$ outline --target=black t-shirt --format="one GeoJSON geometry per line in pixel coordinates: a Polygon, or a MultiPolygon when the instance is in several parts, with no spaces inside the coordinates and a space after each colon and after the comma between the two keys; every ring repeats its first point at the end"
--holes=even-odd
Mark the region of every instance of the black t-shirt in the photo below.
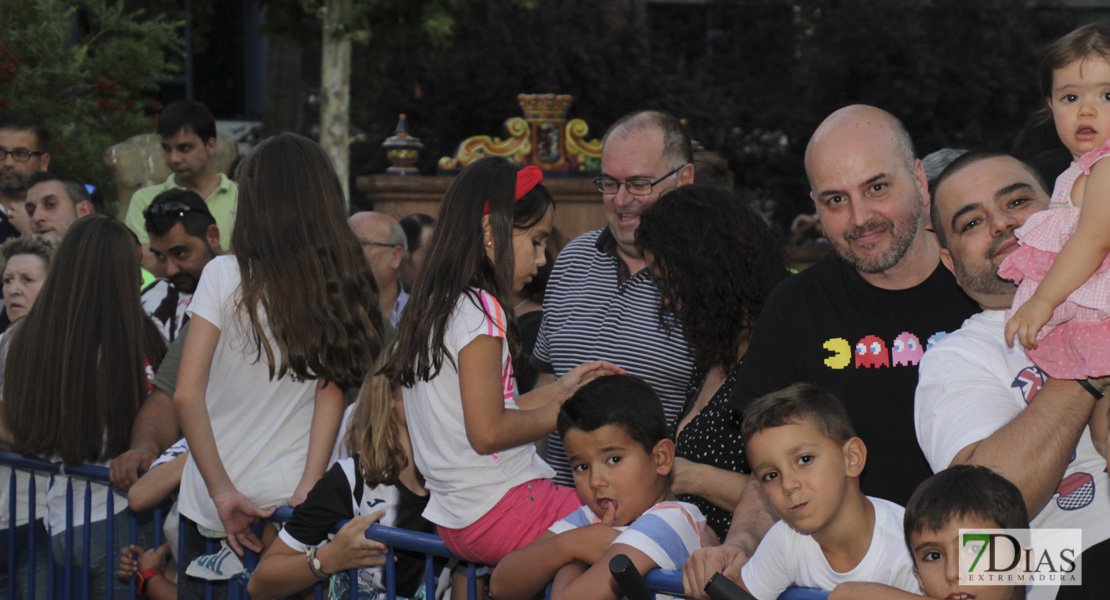
{"type": "Polygon", "coordinates": [[[733,407],[742,408],[751,400],[798,382],[812,382],[837,395],[847,408],[854,427],[868,448],[867,463],[861,481],[864,493],[905,505],[917,485],[932,473],[918,445],[914,425],[914,398],[920,357],[928,346],[961,326],[964,320],[981,310],[959,287],[950,272],[941,265],[922,283],[906,290],[886,290],[867,283],[853,267],[832,253],[813,266],[781,283],[773,292],[756,323],[742,368],[733,407]]]}
{"type": "MultiPolygon", "coordinates": [[[[318,545],[327,538],[332,529],[339,521],[354,518],[354,504],[358,504],[360,514],[369,514],[386,507],[387,513],[382,525],[428,533],[436,533],[435,525],[426,520],[421,514],[427,505],[429,497],[417,495],[399,482],[395,487],[399,495],[394,506],[389,506],[390,493],[387,486],[369,487],[365,486],[357,452],[349,459],[335,463],[314,486],[303,503],[297,506],[284,528],[293,538],[306,545],[318,545]],[[350,467],[353,460],[353,487],[344,468],[344,462],[350,467]]],[[[396,549],[397,596],[412,597],[423,581],[425,561],[423,553],[396,549]]],[[[441,569],[443,560],[436,563],[441,569]]]]}

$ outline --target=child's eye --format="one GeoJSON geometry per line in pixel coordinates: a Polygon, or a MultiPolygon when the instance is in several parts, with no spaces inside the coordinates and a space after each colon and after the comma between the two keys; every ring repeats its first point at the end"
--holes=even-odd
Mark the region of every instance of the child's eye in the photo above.
{"type": "Polygon", "coordinates": [[[764,474],[760,477],[761,482],[767,483],[777,478],[778,474],[779,473],[771,471],[773,472],[768,472],[764,474]]]}
{"type": "Polygon", "coordinates": [[[585,472],[588,468],[586,464],[576,464],[571,466],[572,471],[577,472],[585,472]]]}
{"type": "Polygon", "coordinates": [[[607,463],[610,464],[616,464],[620,462],[622,457],[618,456],[612,456],[607,459],[607,463]]]}
{"type": "Polygon", "coordinates": [[[798,464],[803,465],[811,463],[815,458],[811,455],[801,455],[797,460],[798,464]]]}
{"type": "Polygon", "coordinates": [[[1078,97],[1076,94],[1067,94],[1062,97],[1062,101],[1067,102],[1073,102],[1077,101],[1078,97]]]}
{"type": "Polygon", "coordinates": [[[1109,92],[1102,94],[1102,99],[1106,101],[1110,101],[1110,92],[1109,92]]]}
{"type": "Polygon", "coordinates": [[[931,551],[924,554],[921,558],[922,562],[933,562],[941,559],[943,555],[939,552],[935,551],[931,551]]]}

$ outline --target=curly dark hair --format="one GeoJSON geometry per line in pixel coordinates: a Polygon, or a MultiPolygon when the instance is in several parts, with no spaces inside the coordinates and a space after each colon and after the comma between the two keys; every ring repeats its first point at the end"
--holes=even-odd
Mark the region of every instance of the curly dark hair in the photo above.
{"type": "Polygon", "coordinates": [[[698,364],[704,366],[722,365],[728,373],[739,361],[739,348],[773,289],[788,274],[781,239],[770,228],[759,214],[733,193],[701,185],[686,185],[669,192],[643,213],[636,234],[636,244],[645,253],[661,294],[660,321],[665,328],[670,328],[672,312],[682,325],[685,338],[692,349],[698,364]]]}

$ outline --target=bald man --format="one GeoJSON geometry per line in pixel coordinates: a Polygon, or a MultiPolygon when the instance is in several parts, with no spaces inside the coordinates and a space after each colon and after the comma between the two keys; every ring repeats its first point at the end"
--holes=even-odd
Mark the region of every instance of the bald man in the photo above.
{"type": "Polygon", "coordinates": [[[361,244],[363,252],[374,276],[379,289],[379,303],[382,315],[396,329],[402,312],[410,294],[401,287],[399,279],[399,270],[408,246],[405,233],[398,221],[392,217],[378,212],[366,211],[354,214],[349,219],[349,226],[361,244]]]}
{"type": "MultiPolygon", "coordinates": [[[[816,129],[806,150],[805,165],[817,214],[834,251],[810,268],[785,280],[773,293],[758,318],[743,363],[733,407],[739,411],[752,400],[800,381],[811,381],[836,394],[846,406],[854,426],[869,450],[861,483],[864,493],[904,505],[917,485],[932,473],[916,441],[914,426],[914,395],[920,359],[927,344],[960,327],[964,320],[978,311],[978,306],[961,291],[951,273],[941,265],[938,240],[926,227],[930,200],[924,169],[902,124],[894,116],[873,106],[850,106],[834,112],[816,129]]],[[[731,530],[726,545],[705,553],[686,570],[688,577],[723,569],[730,577],[738,574],[752,540],[736,540],[731,530]]]]}

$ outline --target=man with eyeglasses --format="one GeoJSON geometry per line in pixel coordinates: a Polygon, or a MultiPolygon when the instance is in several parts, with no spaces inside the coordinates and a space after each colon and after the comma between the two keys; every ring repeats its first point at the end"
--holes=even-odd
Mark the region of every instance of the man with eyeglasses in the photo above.
{"type": "Polygon", "coordinates": [[[348,223],[352,231],[358,239],[379,289],[379,305],[382,315],[393,328],[397,327],[403,310],[409,298],[409,293],[400,286],[399,273],[403,258],[407,250],[407,241],[404,230],[396,219],[383,213],[370,211],[356,213],[350,217],[348,223]]]}
{"type": "Polygon", "coordinates": [[[138,236],[143,247],[143,268],[158,274],[158,262],[149,250],[149,239],[144,226],[143,211],[159,193],[172,189],[185,189],[196,193],[205,201],[219,228],[224,251],[229,250],[237,203],[238,188],[236,184],[216,169],[215,156],[217,141],[215,118],[206,106],[197,101],[177,101],[166,106],[159,116],[157,128],[166,162],[172,173],[165,182],[136,191],[132,197],[124,222],[138,236]]]}
{"type": "MultiPolygon", "coordinates": [[[[579,364],[599,359],[610,361],[647,381],[661,398],[669,422],[673,422],[681,410],[694,363],[677,321],[667,330],[660,325],[658,314],[659,294],[645,259],[635,246],[635,233],[642,213],[667,191],[693,182],[694,170],[691,143],[683,125],[674,116],[656,111],[639,111],[620,118],[603,137],[602,168],[595,181],[601,196],[608,225],[577,237],[560,252],[547,286],[542,321],[531,363],[540,375],[536,386],[546,385],[579,364]]],[[[562,485],[574,485],[561,439],[554,434],[548,438],[547,462],[556,470],[556,482],[562,485]]]]}
{"type": "Polygon", "coordinates": [[[46,151],[49,141],[47,131],[31,118],[17,113],[0,113],[0,243],[6,238],[33,231],[24,206],[27,188],[27,179],[34,172],[47,170],[51,157],[46,151]]]}

